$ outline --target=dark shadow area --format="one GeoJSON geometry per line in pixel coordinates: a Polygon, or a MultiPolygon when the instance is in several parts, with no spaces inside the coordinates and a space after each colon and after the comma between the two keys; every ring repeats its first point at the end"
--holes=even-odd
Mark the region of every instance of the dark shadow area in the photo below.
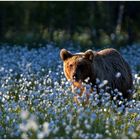
{"type": "Polygon", "coordinates": [[[38,44],[42,43],[54,42],[61,47],[64,44],[71,42],[77,45],[81,45],[83,47],[89,47],[94,46],[101,47],[111,45],[118,47],[135,42],[139,42],[140,32],[139,34],[140,14],[140,2],[115,2],[111,1],[103,2],[98,1],[96,2],[70,2],[72,1],[64,2],[28,2],[15,2],[0,2],[0,40],[1,44],[5,43],[16,44],[29,44],[34,47],[38,47],[38,44]]]}

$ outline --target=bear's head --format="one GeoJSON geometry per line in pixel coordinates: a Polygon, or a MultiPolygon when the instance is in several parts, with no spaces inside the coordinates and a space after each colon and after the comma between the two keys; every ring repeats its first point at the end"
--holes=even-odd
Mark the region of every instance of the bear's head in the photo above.
{"type": "Polygon", "coordinates": [[[90,78],[92,74],[92,67],[93,59],[95,55],[95,52],[91,50],[87,50],[87,51],[83,53],[79,53],[73,54],[65,49],[62,49],[60,52],[60,56],[63,62],[64,73],[67,79],[68,80],[75,83],[74,84],[76,87],[76,82],[78,86],[78,83],[85,82],[84,80],[87,78],[90,78]]]}

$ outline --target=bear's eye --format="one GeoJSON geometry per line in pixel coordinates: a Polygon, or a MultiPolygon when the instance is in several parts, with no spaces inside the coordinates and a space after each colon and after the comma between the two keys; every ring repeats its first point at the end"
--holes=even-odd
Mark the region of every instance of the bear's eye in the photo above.
{"type": "Polygon", "coordinates": [[[69,67],[72,68],[73,66],[73,64],[70,64],[69,67]]]}

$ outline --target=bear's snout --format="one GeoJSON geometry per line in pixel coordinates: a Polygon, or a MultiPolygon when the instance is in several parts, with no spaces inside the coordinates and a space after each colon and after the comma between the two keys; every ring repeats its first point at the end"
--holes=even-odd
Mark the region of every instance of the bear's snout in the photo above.
{"type": "Polygon", "coordinates": [[[78,79],[78,74],[76,73],[74,73],[72,77],[74,81],[77,81],[78,83],[79,77],[78,79]]]}

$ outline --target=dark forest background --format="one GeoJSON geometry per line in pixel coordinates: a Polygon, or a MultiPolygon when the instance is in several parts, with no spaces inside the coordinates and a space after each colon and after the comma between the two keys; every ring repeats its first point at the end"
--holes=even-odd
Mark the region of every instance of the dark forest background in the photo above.
{"type": "Polygon", "coordinates": [[[49,2],[45,1],[41,2],[37,1],[31,2],[4,2],[0,1],[0,43],[25,44],[30,44],[30,45],[43,43],[54,42],[58,45],[62,45],[66,43],[72,42],[80,45],[89,47],[94,45],[97,46],[105,46],[109,45],[122,46],[126,44],[131,44],[135,42],[140,42],[140,2],[135,2],[131,1],[127,2],[119,2],[109,1],[103,2],[99,1],[95,2],[90,1],[86,2],[71,2],[73,1],[65,2],[49,2]]]}

